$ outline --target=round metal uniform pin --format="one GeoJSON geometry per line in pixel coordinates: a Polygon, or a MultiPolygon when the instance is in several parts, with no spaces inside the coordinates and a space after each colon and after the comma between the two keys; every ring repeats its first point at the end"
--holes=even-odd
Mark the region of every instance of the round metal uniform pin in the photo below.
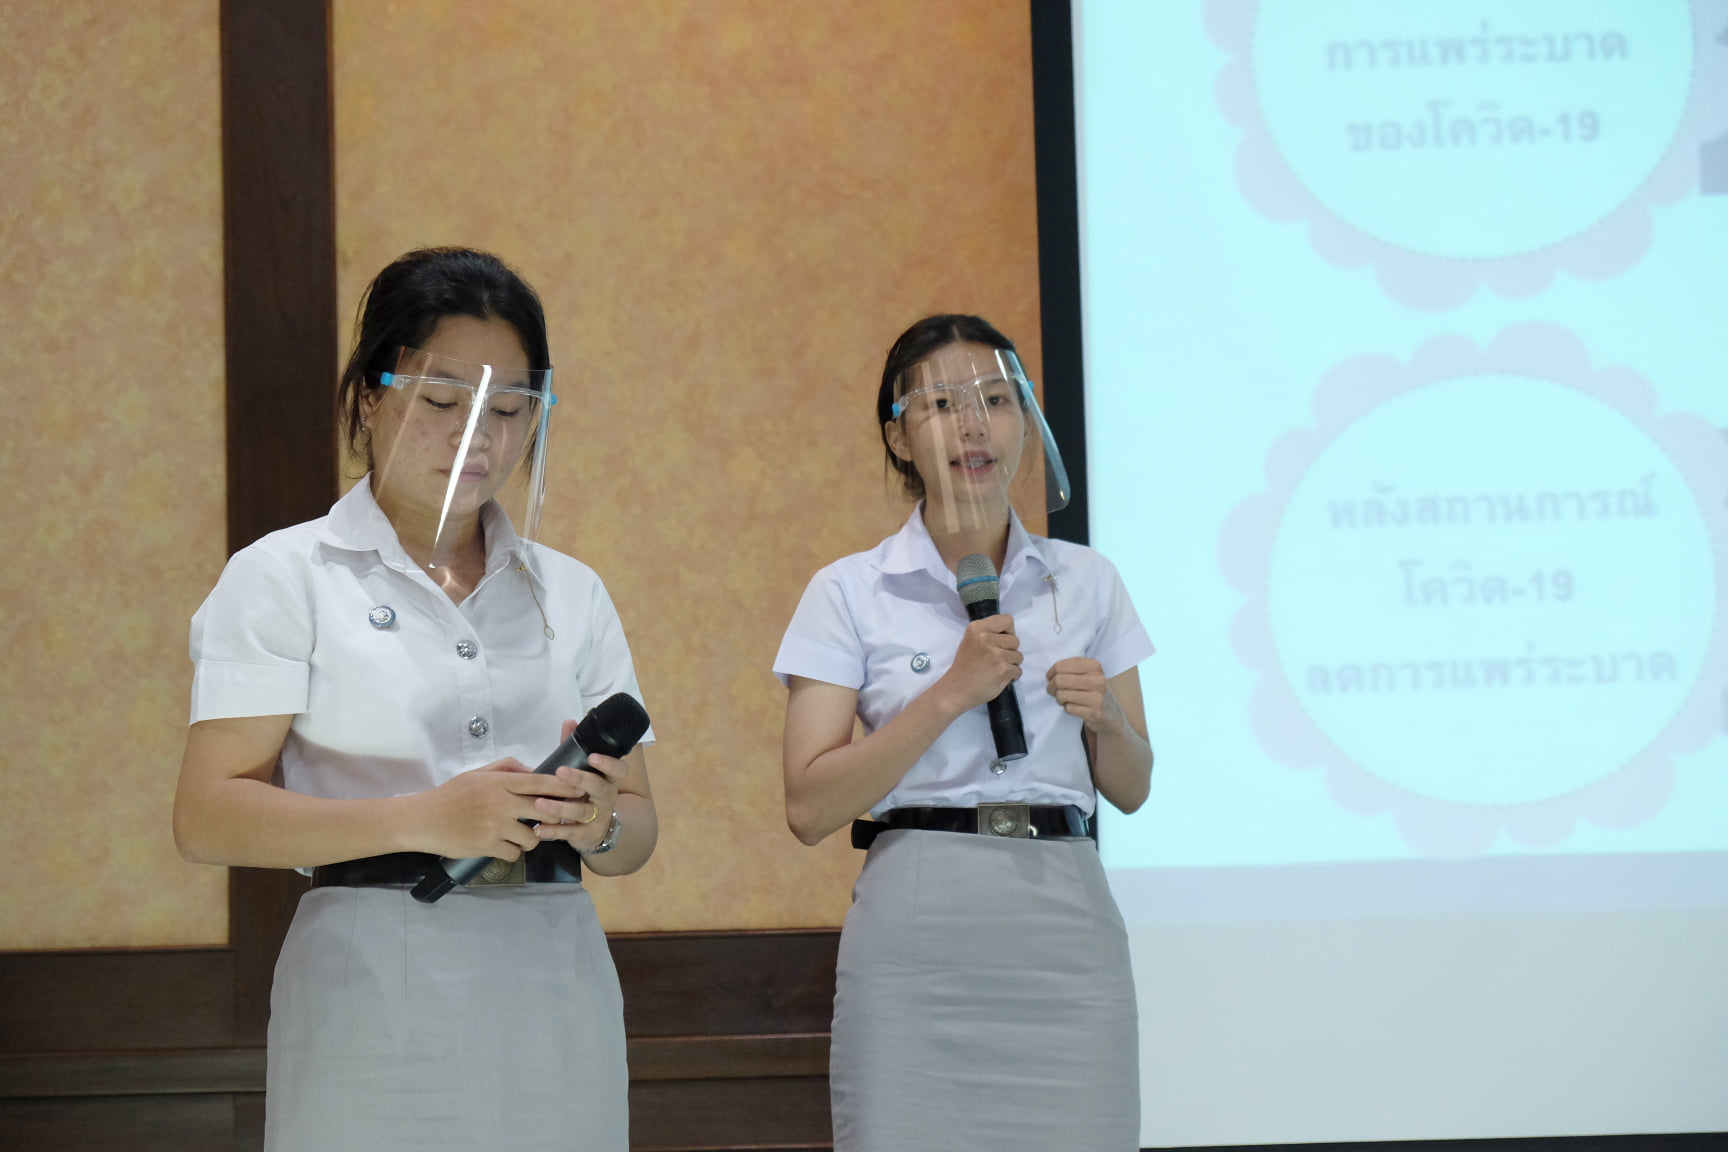
{"type": "Polygon", "coordinates": [[[919,652],[912,657],[910,663],[911,670],[920,674],[927,672],[931,666],[931,660],[927,653],[919,652]]]}
{"type": "Polygon", "coordinates": [[[392,607],[385,605],[380,605],[371,609],[368,615],[368,621],[376,629],[382,630],[391,626],[396,621],[396,614],[392,607]]]}

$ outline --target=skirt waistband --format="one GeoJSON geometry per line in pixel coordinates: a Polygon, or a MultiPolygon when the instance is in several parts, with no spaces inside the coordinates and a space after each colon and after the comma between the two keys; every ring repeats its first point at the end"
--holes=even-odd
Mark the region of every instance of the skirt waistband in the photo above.
{"type": "Polygon", "coordinates": [[[973,808],[920,806],[891,809],[878,820],[855,820],[850,829],[854,848],[867,849],[882,832],[894,829],[912,829],[961,833],[1012,838],[1084,838],[1088,836],[1086,817],[1076,805],[1042,806],[1010,804],[983,804],[973,808]]]}
{"type": "MultiPolygon", "coordinates": [[[[317,866],[312,872],[311,887],[342,886],[346,887],[411,886],[418,884],[430,869],[439,866],[439,858],[429,853],[400,852],[317,866]]],[[[514,862],[497,859],[468,883],[467,887],[513,886],[543,883],[581,883],[581,856],[565,841],[547,841],[526,852],[514,862]]]]}

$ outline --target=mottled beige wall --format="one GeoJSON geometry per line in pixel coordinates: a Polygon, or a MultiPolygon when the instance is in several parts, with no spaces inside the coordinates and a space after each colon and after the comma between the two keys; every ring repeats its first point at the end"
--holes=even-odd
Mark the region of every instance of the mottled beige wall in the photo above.
{"type": "Polygon", "coordinates": [[[1025,0],[726,0],[498,0],[487,4],[335,2],[339,280],[345,325],[368,278],[398,253],[424,243],[492,248],[517,265],[547,301],[559,395],[545,537],[601,572],[623,616],[660,742],[649,757],[662,823],[661,849],[640,875],[592,884],[611,931],[833,925],[842,918],[860,859],[838,834],[815,850],[800,847],[784,826],[778,756],[784,694],[769,672],[782,631],[811,573],[895,530],[907,509],[886,496],[872,403],[884,351],[903,326],[931,310],[980,311],[1017,339],[1036,372],[1039,344],[1029,27],[1025,0]]]}
{"type": "Polygon", "coordinates": [[[188,709],[187,623],[224,561],[223,328],[217,0],[5,0],[0,12],[0,365],[6,417],[0,436],[0,526],[9,554],[0,571],[0,701],[0,832],[9,871],[0,889],[0,949],[224,943],[226,936],[226,872],[182,864],[172,844],[169,816],[188,709]]]}

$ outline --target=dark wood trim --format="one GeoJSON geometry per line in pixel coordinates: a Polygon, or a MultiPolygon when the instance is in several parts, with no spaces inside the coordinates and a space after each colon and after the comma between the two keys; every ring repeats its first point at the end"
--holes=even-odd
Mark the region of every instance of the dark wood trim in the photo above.
{"type": "Polygon", "coordinates": [[[233,1045],[233,955],[229,949],[136,949],[0,953],[0,1054],[51,1053],[72,1050],[119,1051],[176,1047],[213,1048],[233,1045]]]}
{"type": "MultiPolygon", "coordinates": [[[[227,541],[230,554],[269,532],[323,515],[336,498],[335,418],[332,377],[338,354],[330,14],[328,0],[222,0],[220,10],[227,396],[227,541]]],[[[245,1041],[262,1042],[267,1019],[269,990],[276,954],[306,881],[291,873],[238,868],[230,871],[229,943],[234,952],[235,1028],[245,1041]]]]}
{"type": "Polygon", "coordinates": [[[165,1094],[263,1092],[266,1051],[260,1047],[241,1048],[140,1050],[125,1052],[62,1053],[0,1056],[0,1098],[99,1097],[165,1094]]]}
{"type": "Polygon", "coordinates": [[[830,1035],[826,1031],[819,1033],[737,1036],[679,1036],[632,1038],[626,1042],[631,1081],[828,1076],[830,1035]]]}
{"type": "Polygon", "coordinates": [[[247,1152],[262,1148],[262,1125],[255,1127],[256,1136],[240,1138],[241,1117],[248,1112],[244,1102],[262,1098],[248,1095],[191,1093],[150,1097],[61,1097],[0,1100],[0,1144],[9,1152],[62,1152],[66,1149],[100,1148],[105,1152],[184,1152],[189,1149],[247,1152]]]}
{"type": "Polygon", "coordinates": [[[1030,0],[1042,358],[1043,406],[1046,420],[1061,453],[1072,486],[1068,508],[1049,517],[1049,536],[1081,544],[1089,542],[1082,299],[1071,3],[1067,0],[1030,0]]]}
{"type": "MultiPolygon", "coordinates": [[[[142,1052],[196,1049],[211,1051],[254,1047],[231,1027],[233,951],[226,949],[140,949],[0,953],[0,1056],[142,1052]]],[[[839,933],[831,929],[620,934],[608,940],[624,993],[627,1032],[633,1039],[710,1037],[723,1039],[826,1036],[830,1024],[839,933]]]]}
{"type": "Polygon", "coordinates": [[[623,992],[626,1030],[631,1037],[707,1035],[713,1036],[827,1034],[831,1023],[839,933],[834,929],[623,934],[609,940],[623,992]]]}
{"type": "MultiPolygon", "coordinates": [[[[13,1120],[36,1141],[22,1147],[57,1147],[72,1133],[93,1132],[123,1116],[138,1135],[123,1148],[258,1147],[266,1052],[234,1025],[233,950],[188,949],[0,954],[0,1106],[0,1127],[13,1120]],[[233,1143],[210,1141],[210,1132],[231,1130],[233,1143]]],[[[830,930],[624,934],[608,940],[624,992],[635,1148],[667,1149],[825,1148],[829,1139],[826,1078],[838,932],[830,930]]]]}
{"type": "MultiPolygon", "coordinates": [[[[214,1049],[193,1048],[0,1055],[0,1099],[264,1092],[266,1048],[237,1047],[214,1049]]],[[[830,1036],[825,1032],[798,1035],[672,1036],[628,1039],[627,1050],[632,1082],[827,1077],[830,1036]]]]}
{"type": "Polygon", "coordinates": [[[712,1150],[822,1148],[832,1147],[827,1076],[814,1077],[784,1077],[689,1081],[632,1081],[630,1091],[631,1147],[639,1152],[708,1152],[712,1150]]]}
{"type": "Polygon", "coordinates": [[[221,0],[221,49],[227,414],[227,527],[230,553],[269,532],[325,514],[336,496],[334,376],[338,353],[330,24],[328,0],[221,0]]]}

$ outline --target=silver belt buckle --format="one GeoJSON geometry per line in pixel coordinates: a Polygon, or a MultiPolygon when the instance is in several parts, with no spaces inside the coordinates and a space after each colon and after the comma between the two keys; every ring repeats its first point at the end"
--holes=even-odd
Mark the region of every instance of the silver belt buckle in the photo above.
{"type": "Polygon", "coordinates": [[[981,804],[977,808],[978,832],[985,835],[1012,838],[1031,838],[1036,834],[1030,823],[1030,805],[1007,803],[1003,804],[981,804]]]}
{"type": "Polygon", "coordinates": [[[482,871],[468,882],[468,887],[493,886],[524,886],[526,882],[526,852],[514,861],[507,861],[500,858],[493,858],[482,871]]]}

